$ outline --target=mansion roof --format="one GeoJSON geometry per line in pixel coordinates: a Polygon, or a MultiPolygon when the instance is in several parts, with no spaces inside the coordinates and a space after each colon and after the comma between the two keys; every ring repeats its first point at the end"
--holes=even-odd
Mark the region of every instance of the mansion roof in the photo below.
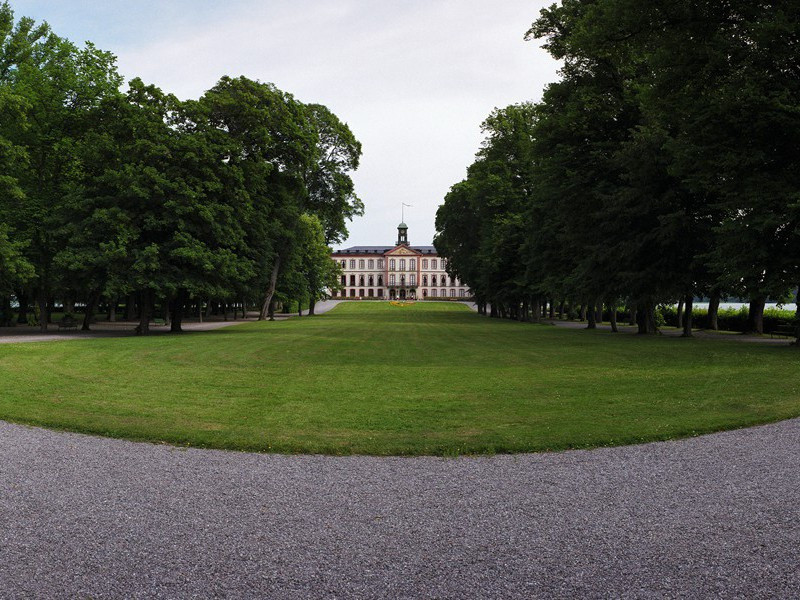
{"type": "MultiPolygon", "coordinates": [[[[393,246],[354,246],[344,249],[335,251],[332,253],[336,255],[367,254],[384,254],[393,250],[399,246],[393,246]]],[[[407,246],[412,250],[416,251],[423,254],[437,254],[436,250],[434,246],[407,246]]]]}

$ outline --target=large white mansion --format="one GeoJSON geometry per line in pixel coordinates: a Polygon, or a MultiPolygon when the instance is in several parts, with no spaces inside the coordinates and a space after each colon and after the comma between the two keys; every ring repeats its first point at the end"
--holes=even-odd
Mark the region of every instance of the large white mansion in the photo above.
{"type": "Polygon", "coordinates": [[[330,290],[331,296],[352,299],[370,298],[387,299],[468,298],[471,294],[470,290],[460,282],[446,273],[446,260],[439,257],[434,246],[409,246],[406,223],[398,225],[398,238],[395,246],[356,246],[332,252],[332,259],[339,263],[343,271],[340,291],[330,290]]]}

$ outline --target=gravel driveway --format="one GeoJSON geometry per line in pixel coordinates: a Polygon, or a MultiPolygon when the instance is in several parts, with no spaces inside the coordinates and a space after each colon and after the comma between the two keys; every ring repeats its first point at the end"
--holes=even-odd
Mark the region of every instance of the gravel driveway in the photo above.
{"type": "Polygon", "coordinates": [[[0,423],[0,597],[164,597],[377,598],[693,597],[796,598],[800,592],[800,419],[777,424],[674,442],[552,454],[446,459],[259,455],[140,444],[0,423]]]}

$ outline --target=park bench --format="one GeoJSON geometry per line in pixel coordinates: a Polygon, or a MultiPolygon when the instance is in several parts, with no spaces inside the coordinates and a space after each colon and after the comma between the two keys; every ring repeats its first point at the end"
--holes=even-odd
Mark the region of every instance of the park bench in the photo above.
{"type": "Polygon", "coordinates": [[[797,328],[793,325],[788,323],[784,323],[777,326],[770,334],[771,337],[787,337],[789,338],[796,337],[797,333],[797,328]]]}
{"type": "Polygon", "coordinates": [[[73,329],[77,330],[78,326],[78,322],[71,317],[65,316],[57,323],[60,330],[63,329],[68,330],[73,329]]]}

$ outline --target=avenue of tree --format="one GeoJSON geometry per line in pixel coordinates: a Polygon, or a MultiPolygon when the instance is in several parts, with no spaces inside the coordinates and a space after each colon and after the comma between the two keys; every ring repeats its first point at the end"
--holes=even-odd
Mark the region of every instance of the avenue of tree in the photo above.
{"type": "Polygon", "coordinates": [[[79,47],[26,17],[16,21],[8,3],[0,3],[0,325],[38,320],[44,329],[55,305],[70,313],[77,302],[85,307],[84,328],[88,328],[93,314],[102,304],[111,315],[124,304],[127,318],[139,318],[139,331],[144,334],[155,311],[169,314],[173,331],[179,331],[186,311],[202,311],[212,306],[259,307],[264,319],[277,301],[298,300],[312,307],[326,286],[336,286],[337,268],[329,256],[328,244],[346,238],[346,221],[364,211],[349,174],[358,167],[362,147],[345,124],[322,105],[304,104],[272,85],[244,78],[223,77],[199,99],[185,101],[134,78],[124,92],[114,56],[89,44],[79,47]]]}
{"type": "Polygon", "coordinates": [[[761,333],[765,301],[789,301],[800,280],[800,13],[795,2],[747,0],[654,0],[564,0],[542,11],[527,37],[542,40],[549,54],[563,62],[559,80],[548,86],[540,103],[523,103],[494,111],[482,125],[486,138],[465,180],[454,185],[437,213],[435,245],[448,258],[451,271],[471,287],[482,310],[521,319],[539,319],[544,307],[582,306],[591,329],[605,306],[615,330],[617,309],[625,308],[642,334],[656,331],[656,305],[681,302],[685,335],[691,335],[693,297],[709,297],[711,327],[722,297],[749,298],[749,330],[761,333]]]}

